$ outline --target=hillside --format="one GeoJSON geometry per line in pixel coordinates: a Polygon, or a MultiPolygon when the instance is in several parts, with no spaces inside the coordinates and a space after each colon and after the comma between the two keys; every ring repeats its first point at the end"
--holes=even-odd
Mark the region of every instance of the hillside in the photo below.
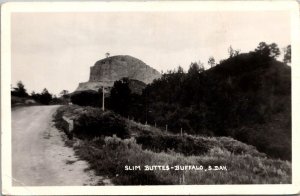
{"type": "Polygon", "coordinates": [[[160,73],[146,64],[142,61],[138,59],[131,56],[125,55],[117,55],[119,56],[114,56],[99,60],[93,65],[95,66],[90,67],[90,74],[88,82],[80,83],[76,91],[92,90],[96,91],[103,86],[108,87],[112,87],[115,81],[119,80],[123,78],[128,78],[128,79],[140,81],[146,84],[151,83],[155,79],[160,78],[160,73]]]}
{"type": "Polygon", "coordinates": [[[78,157],[89,162],[91,169],[95,170],[97,175],[104,176],[108,176],[115,185],[150,185],[199,184],[286,184],[291,183],[291,166],[290,162],[267,158],[265,154],[258,151],[255,147],[243,143],[228,137],[215,137],[195,136],[187,134],[175,134],[147,125],[143,125],[132,120],[129,120],[118,115],[111,111],[104,112],[97,108],[74,106],[64,106],[59,109],[54,117],[56,126],[67,134],[71,140],[67,140],[66,144],[73,147],[78,157]],[[74,129],[70,132],[64,117],[72,119],[74,123],[74,129]],[[147,171],[151,165],[152,169],[147,171]],[[163,168],[159,170],[159,166],[163,168]]]}
{"type": "Polygon", "coordinates": [[[144,91],[141,103],[145,103],[141,109],[133,108],[128,114],[139,121],[155,124],[160,127],[165,127],[167,124],[169,130],[175,133],[179,132],[182,127],[185,132],[192,134],[201,135],[229,136],[255,146],[261,151],[272,157],[291,160],[291,68],[285,64],[272,58],[266,57],[254,52],[249,53],[241,54],[223,61],[211,69],[204,71],[200,69],[197,64],[192,64],[190,69],[187,74],[179,70],[165,74],[159,79],[148,85],[144,91]]]}
{"type": "Polygon", "coordinates": [[[206,78],[211,78],[209,86],[212,90],[209,99],[222,106],[222,110],[217,110],[220,121],[215,122],[220,122],[216,127],[222,135],[229,135],[241,141],[254,145],[260,150],[267,153],[276,158],[291,159],[291,68],[283,63],[272,59],[259,61],[261,59],[252,53],[239,55],[235,58],[229,59],[218,66],[206,72],[206,78]]]}

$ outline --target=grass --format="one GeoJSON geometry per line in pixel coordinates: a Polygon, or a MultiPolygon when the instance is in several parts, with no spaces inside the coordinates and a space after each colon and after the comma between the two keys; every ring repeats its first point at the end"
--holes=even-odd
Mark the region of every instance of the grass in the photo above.
{"type": "Polygon", "coordinates": [[[291,183],[291,165],[288,161],[274,160],[265,157],[253,156],[248,154],[238,155],[217,147],[210,150],[206,153],[200,156],[185,156],[179,153],[173,151],[156,153],[150,150],[143,150],[141,146],[137,144],[134,138],[127,139],[123,140],[117,137],[106,137],[103,142],[101,139],[90,142],[84,141],[75,147],[76,153],[82,158],[90,163],[92,169],[96,171],[98,175],[108,175],[116,185],[136,185],[189,184],[286,184],[291,183]],[[142,169],[147,165],[164,165],[169,167],[179,165],[201,165],[205,168],[217,166],[225,166],[227,171],[222,170],[216,171],[196,171],[192,170],[184,171],[175,171],[171,170],[167,171],[158,170],[152,171],[146,171],[142,170],[134,171],[125,171],[125,165],[130,166],[141,166],[142,169]],[[186,179],[182,182],[182,175],[186,179]]]}
{"type": "MultiPolygon", "coordinates": [[[[182,136],[164,132],[156,128],[149,126],[140,125],[132,121],[122,119],[123,125],[129,132],[128,137],[124,138],[102,134],[92,137],[79,137],[75,136],[72,140],[66,140],[67,145],[74,148],[77,156],[84,160],[88,161],[91,169],[95,170],[97,175],[108,176],[116,185],[151,185],[194,184],[287,184],[291,183],[291,162],[277,159],[272,159],[260,152],[254,147],[228,137],[214,137],[194,136],[185,134],[182,136]],[[184,171],[164,170],[146,171],[142,169],[147,166],[159,165],[170,166],[201,165],[205,169],[216,166],[220,168],[226,167],[226,170],[212,171],[203,171],[188,170],[184,171]],[[140,166],[141,170],[130,171],[125,169],[126,164],[128,166],[140,166]]],[[[84,113],[88,117],[94,118],[92,122],[98,118],[102,119],[101,115],[96,117],[90,113],[97,112],[98,109],[88,107],[70,106],[64,106],[60,108],[55,116],[55,121],[58,128],[62,126],[60,118],[64,115],[74,120],[75,125],[84,113]]],[[[114,118],[107,118],[108,121],[114,118]]]]}

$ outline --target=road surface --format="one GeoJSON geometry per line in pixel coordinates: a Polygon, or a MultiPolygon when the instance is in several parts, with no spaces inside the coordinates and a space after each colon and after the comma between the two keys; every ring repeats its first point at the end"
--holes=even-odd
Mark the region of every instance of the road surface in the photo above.
{"type": "Polygon", "coordinates": [[[59,106],[32,106],[30,107],[24,107],[13,109],[12,114],[12,181],[13,186],[70,186],[74,185],[78,186],[85,185],[96,185],[100,179],[100,177],[96,177],[92,170],[85,171],[88,167],[87,162],[80,160],[76,157],[72,148],[66,147],[63,139],[65,135],[53,127],[52,116],[59,106]]]}

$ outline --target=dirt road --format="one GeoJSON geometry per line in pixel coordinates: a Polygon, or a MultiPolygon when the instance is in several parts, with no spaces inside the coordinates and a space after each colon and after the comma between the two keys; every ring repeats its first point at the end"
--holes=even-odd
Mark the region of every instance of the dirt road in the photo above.
{"type": "Polygon", "coordinates": [[[12,165],[13,185],[16,186],[70,186],[75,185],[79,186],[84,185],[96,185],[100,179],[100,177],[96,177],[92,171],[85,171],[88,167],[87,162],[80,160],[76,157],[72,148],[66,147],[63,140],[64,134],[62,133],[52,126],[52,116],[53,114],[59,106],[33,106],[14,109],[12,112],[12,165]]]}

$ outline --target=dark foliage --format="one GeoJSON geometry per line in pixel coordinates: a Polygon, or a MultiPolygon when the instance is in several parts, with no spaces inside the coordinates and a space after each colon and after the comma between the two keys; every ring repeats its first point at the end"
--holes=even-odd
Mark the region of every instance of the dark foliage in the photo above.
{"type": "Polygon", "coordinates": [[[28,97],[28,93],[26,92],[27,90],[25,88],[24,83],[23,85],[22,81],[20,81],[17,83],[17,87],[14,87],[12,91],[11,90],[11,94],[12,96],[21,97],[28,97]]]}
{"type": "Polygon", "coordinates": [[[52,95],[48,92],[49,91],[45,88],[41,94],[39,98],[40,103],[47,105],[49,105],[51,100],[52,100],[52,95]]]}
{"type": "Polygon", "coordinates": [[[52,94],[50,94],[46,88],[41,92],[43,93],[34,93],[34,91],[31,95],[31,98],[38,102],[39,103],[43,104],[44,105],[49,105],[52,100],[53,96],[52,98],[52,94]]]}
{"type": "Polygon", "coordinates": [[[280,55],[280,51],[276,43],[269,44],[269,45],[264,42],[260,42],[258,46],[255,50],[255,52],[259,53],[260,55],[267,56],[271,58],[275,58],[279,56],[280,55]]]}
{"type": "Polygon", "coordinates": [[[226,136],[230,136],[255,146],[260,150],[273,157],[284,159],[290,159],[291,155],[291,68],[283,63],[274,59],[279,55],[276,44],[268,45],[264,43],[260,43],[259,47],[253,52],[234,55],[214,67],[206,71],[202,70],[198,64],[192,63],[188,72],[184,74],[182,70],[174,71],[163,74],[161,78],[148,85],[144,90],[142,96],[135,97],[135,105],[130,105],[129,114],[136,120],[144,122],[161,127],[168,125],[168,130],[176,133],[180,132],[181,127],[185,131],[192,134],[226,136]],[[285,145],[280,142],[285,140],[285,145]]]}
{"type": "Polygon", "coordinates": [[[126,116],[130,107],[131,101],[131,96],[130,98],[131,92],[131,91],[129,87],[129,82],[128,78],[122,78],[124,79],[115,82],[114,85],[111,90],[110,99],[109,97],[110,108],[111,108],[115,111],[124,116],[126,116]]]}
{"type": "Polygon", "coordinates": [[[291,45],[288,45],[284,50],[284,57],[283,61],[286,63],[291,63],[291,45]]]}
{"type": "Polygon", "coordinates": [[[71,95],[71,102],[74,104],[82,106],[86,106],[101,107],[102,105],[102,91],[100,88],[99,92],[94,91],[90,90],[88,91],[84,91],[76,92],[71,95]]]}
{"type": "Polygon", "coordinates": [[[111,112],[103,112],[99,109],[100,110],[93,110],[92,112],[88,112],[81,115],[74,123],[74,132],[77,136],[87,138],[85,137],[94,138],[92,137],[109,136],[116,135],[119,137],[124,138],[128,136],[128,132],[126,128],[124,126],[125,122],[117,115],[111,112]]]}
{"type": "Polygon", "coordinates": [[[96,137],[111,136],[115,135],[121,138],[125,138],[129,136],[128,130],[125,125],[124,119],[120,117],[121,116],[110,111],[103,112],[100,108],[86,107],[82,107],[74,105],[70,106],[67,106],[63,106],[58,109],[54,117],[55,122],[57,128],[64,131],[69,137],[76,136],[80,138],[87,139],[92,139],[96,137]],[[73,120],[74,125],[74,129],[69,132],[68,126],[63,119],[63,116],[73,120]]]}

